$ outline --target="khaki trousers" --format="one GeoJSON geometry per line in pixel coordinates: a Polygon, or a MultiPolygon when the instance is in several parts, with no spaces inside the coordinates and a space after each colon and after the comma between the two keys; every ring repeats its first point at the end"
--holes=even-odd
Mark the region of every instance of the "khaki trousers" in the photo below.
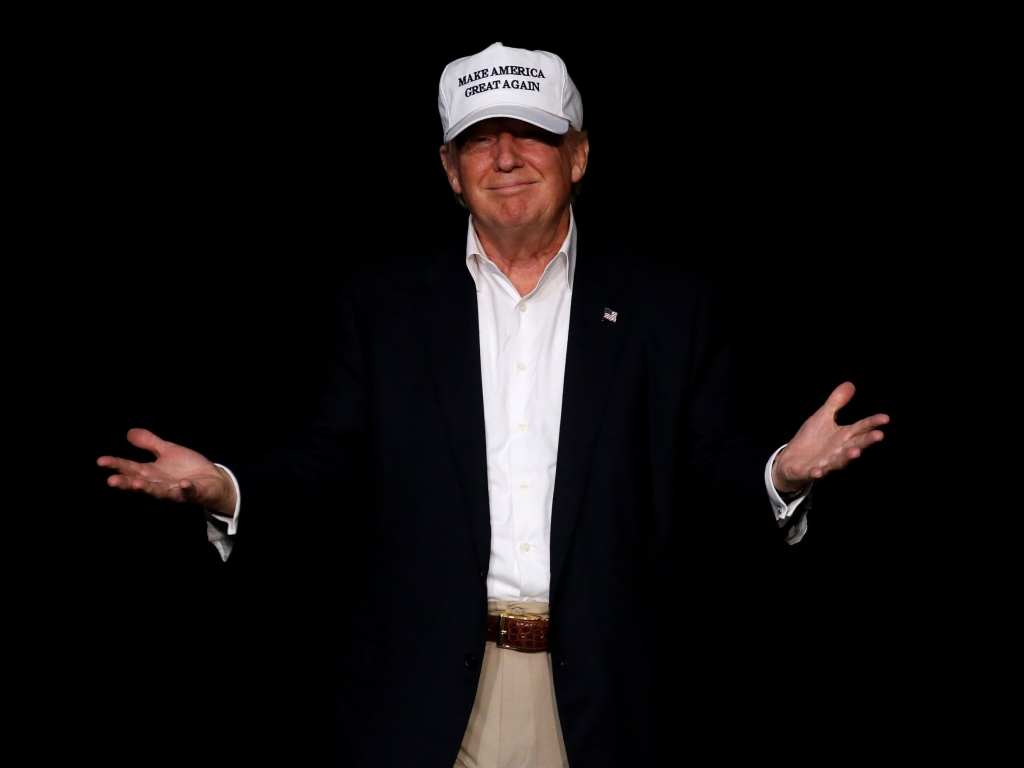
{"type": "MultiPolygon", "coordinates": [[[[488,642],[485,649],[479,685],[470,720],[454,768],[569,768],[556,708],[550,655],[546,652],[523,652],[497,647],[495,643],[488,642]]],[[[548,603],[489,601],[488,609],[491,614],[502,612],[548,615],[548,603]]]]}

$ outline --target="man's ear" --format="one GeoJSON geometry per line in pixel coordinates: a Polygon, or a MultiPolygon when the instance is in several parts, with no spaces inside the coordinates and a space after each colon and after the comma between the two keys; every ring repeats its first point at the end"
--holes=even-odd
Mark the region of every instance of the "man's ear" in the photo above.
{"type": "Polygon", "coordinates": [[[449,156],[447,145],[441,145],[439,152],[442,164],[445,170],[450,185],[455,195],[462,194],[461,184],[458,172],[457,164],[457,159],[449,156]]]}
{"type": "Polygon", "coordinates": [[[589,153],[589,139],[585,136],[578,141],[573,151],[573,161],[571,173],[571,179],[574,184],[580,182],[585,174],[587,166],[589,153]]]}

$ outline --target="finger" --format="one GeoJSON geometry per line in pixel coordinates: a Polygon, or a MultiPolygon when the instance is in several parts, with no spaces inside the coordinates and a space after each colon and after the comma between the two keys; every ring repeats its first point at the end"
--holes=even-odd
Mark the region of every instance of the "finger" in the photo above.
{"type": "Polygon", "coordinates": [[[129,478],[129,486],[131,490],[140,491],[158,497],[163,497],[167,490],[165,484],[157,483],[143,477],[136,476],[129,478]]]}
{"type": "Polygon", "coordinates": [[[133,445],[148,451],[159,457],[161,453],[169,444],[150,431],[142,428],[133,428],[128,431],[127,436],[128,441],[133,445]]]}
{"type": "Polygon", "coordinates": [[[169,486],[162,497],[175,502],[195,504],[203,504],[203,499],[204,489],[202,485],[187,479],[182,479],[176,484],[169,486]]]}
{"type": "Polygon", "coordinates": [[[844,469],[851,462],[861,456],[864,450],[885,438],[881,431],[874,431],[847,441],[829,463],[829,471],[844,469]]]}
{"type": "Polygon", "coordinates": [[[182,479],[179,483],[179,487],[184,501],[192,503],[197,501],[199,493],[198,487],[191,481],[187,479],[182,479]]]}
{"type": "Polygon", "coordinates": [[[135,491],[160,498],[164,493],[159,484],[135,475],[114,474],[105,479],[108,486],[116,489],[135,491]]]}
{"type": "Polygon", "coordinates": [[[885,433],[879,430],[873,430],[873,431],[854,436],[847,440],[844,445],[844,451],[854,447],[859,450],[863,450],[884,439],[885,433]]]}
{"type": "Polygon", "coordinates": [[[128,474],[132,475],[137,474],[141,471],[142,467],[138,462],[111,456],[101,456],[96,462],[98,466],[114,470],[122,474],[128,474]]]}
{"type": "Polygon", "coordinates": [[[846,427],[854,433],[866,432],[889,423],[890,419],[887,414],[876,414],[862,419],[846,427]]]}
{"type": "Polygon", "coordinates": [[[132,479],[121,474],[112,474],[106,480],[106,482],[109,487],[124,490],[132,490],[132,479]]]}

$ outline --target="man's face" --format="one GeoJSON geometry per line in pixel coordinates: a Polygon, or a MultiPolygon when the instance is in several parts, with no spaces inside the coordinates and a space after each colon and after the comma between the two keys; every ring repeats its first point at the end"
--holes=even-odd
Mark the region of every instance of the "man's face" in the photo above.
{"type": "Polygon", "coordinates": [[[585,137],[574,144],[569,138],[551,133],[525,122],[510,118],[492,118],[475,124],[464,131],[456,140],[460,147],[457,158],[449,158],[443,146],[442,156],[451,187],[456,194],[462,194],[476,222],[488,228],[514,229],[558,221],[569,205],[572,184],[581,180],[586,168],[588,145],[585,137]]]}

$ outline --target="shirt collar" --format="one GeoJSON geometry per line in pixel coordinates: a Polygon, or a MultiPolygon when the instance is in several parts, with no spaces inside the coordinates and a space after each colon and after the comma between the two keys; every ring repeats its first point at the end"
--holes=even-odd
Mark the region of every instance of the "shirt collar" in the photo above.
{"type": "MultiPolygon", "coordinates": [[[[479,293],[480,287],[480,278],[481,260],[487,263],[492,263],[485,253],[478,239],[470,216],[468,228],[466,252],[467,266],[479,293]]],[[[572,291],[576,259],[576,233],[572,209],[570,206],[570,216],[569,229],[566,237],[561,246],[556,258],[560,255],[565,254],[567,265],[566,273],[567,288],[572,291]]]]}

